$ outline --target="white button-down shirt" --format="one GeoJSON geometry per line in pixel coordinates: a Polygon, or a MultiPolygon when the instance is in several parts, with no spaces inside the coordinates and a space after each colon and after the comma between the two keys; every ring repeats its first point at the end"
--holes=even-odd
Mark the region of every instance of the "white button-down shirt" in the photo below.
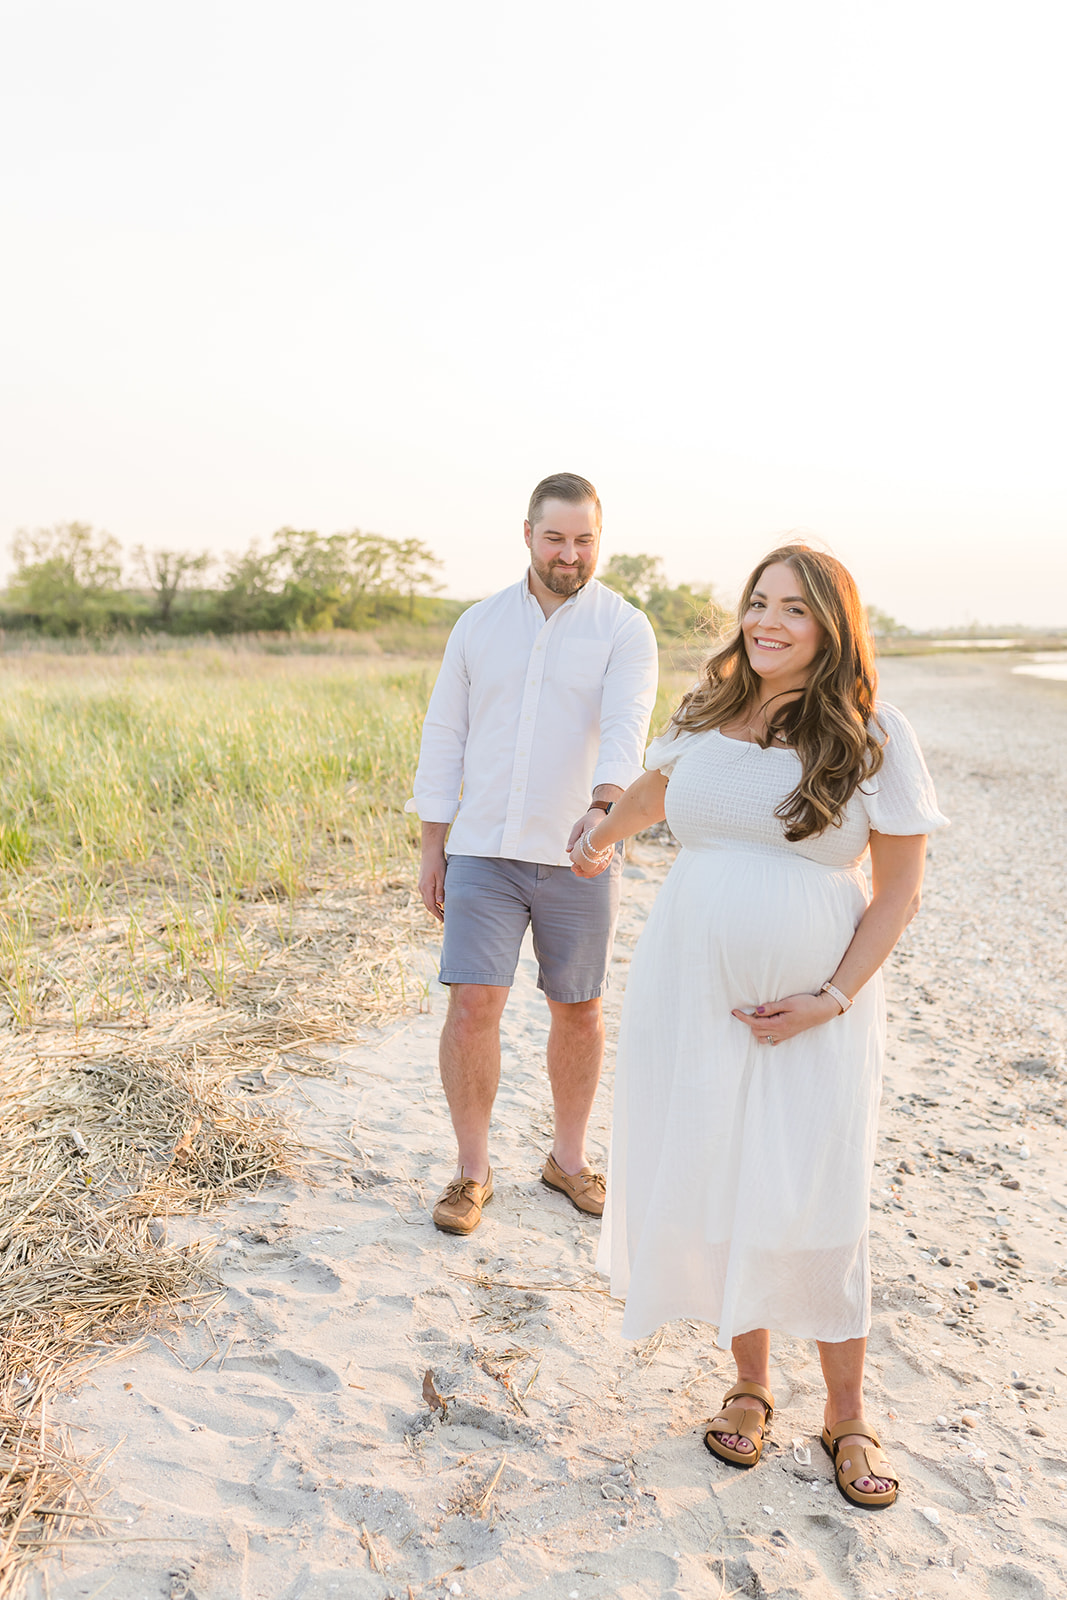
{"type": "Polygon", "coordinates": [[[574,822],[586,812],[594,787],[605,783],[625,788],[640,775],[649,722],[656,695],[658,663],[655,636],[646,615],[593,579],[546,618],[530,588],[528,572],[520,581],[462,613],[451,633],[426,715],[413,798],[405,808],[425,821],[452,823],[448,853],[500,857],[552,865],[567,865],[566,842],[574,822]]]}

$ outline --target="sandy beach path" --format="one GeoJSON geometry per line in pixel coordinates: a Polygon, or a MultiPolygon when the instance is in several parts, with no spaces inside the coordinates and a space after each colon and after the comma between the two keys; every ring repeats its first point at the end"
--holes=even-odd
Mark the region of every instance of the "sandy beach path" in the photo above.
{"type": "MultiPolygon", "coordinates": [[[[447,1175],[450,1132],[434,1063],[444,995],[431,984],[430,1009],[356,1046],[330,1052],[321,1076],[299,1074],[288,1097],[314,1181],[280,1181],[212,1219],[225,1298],[214,1314],[107,1366],[57,1408],[83,1441],[115,1448],[102,1505],[123,1544],[72,1546],[50,1576],[54,1600],[344,1600],[349,1597],[593,1600],[662,1596],[891,1597],[949,1596],[1043,1600],[1062,1594],[1067,1554],[1067,1243],[1063,863],[1067,853],[1067,685],[1014,677],[1003,659],[892,659],[883,668],[883,693],[914,720],[953,825],[932,843],[926,905],[890,967],[891,1038],[872,1211],[875,1316],[867,1404],[905,1483],[899,1504],[887,1513],[856,1512],[838,1496],[819,1439],[821,1391],[814,1347],[775,1339],[773,1437],[757,1472],[732,1472],[703,1450],[700,1425],[716,1408],[732,1366],[703,1325],[677,1322],[639,1346],[619,1339],[620,1311],[593,1270],[597,1227],[537,1181],[550,1136],[543,1062],[547,1018],[527,951],[504,1021],[504,1072],[495,1130],[496,1197],[470,1240],[437,1234],[426,1207],[447,1175]]],[[[628,960],[673,851],[641,844],[629,866],[608,1018],[614,1036],[628,960]]],[[[593,1148],[606,1153],[611,1093],[610,1061],[595,1113],[593,1148]]]]}

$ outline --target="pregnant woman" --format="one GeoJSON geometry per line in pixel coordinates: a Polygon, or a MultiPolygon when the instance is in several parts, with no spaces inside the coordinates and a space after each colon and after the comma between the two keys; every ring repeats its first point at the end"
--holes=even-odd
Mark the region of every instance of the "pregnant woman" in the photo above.
{"type": "Polygon", "coordinates": [[[736,635],[713,655],[646,757],[646,772],[573,849],[574,871],[589,877],[607,865],[615,842],[665,817],[682,848],[641,935],[628,980],[617,1058],[613,1135],[600,1263],[616,1296],[626,1296],[623,1335],[643,1338],[668,1319],[697,1318],[713,1323],[736,1360],[737,1380],[704,1434],[708,1450],[731,1465],[756,1466],[775,1405],[768,1386],[770,1330],[817,1341],[827,1392],[823,1438],[841,1493],[854,1504],[885,1507],[896,1498],[897,1481],[863,1410],[862,1381],[870,1311],[868,1212],[885,1033],[881,967],[919,906],[927,834],[944,823],[911,726],[898,711],[875,699],[876,675],[866,617],[850,573],[833,557],[799,544],[772,551],[746,584],[736,635]],[[859,865],[870,850],[871,891],[859,865]]]}

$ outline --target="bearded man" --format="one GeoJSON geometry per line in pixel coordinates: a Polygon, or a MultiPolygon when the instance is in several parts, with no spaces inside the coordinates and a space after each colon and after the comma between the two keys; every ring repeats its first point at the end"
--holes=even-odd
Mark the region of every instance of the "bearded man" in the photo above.
{"type": "Polygon", "coordinates": [[[433,1221],[443,1231],[469,1235],[494,1191],[489,1149],[491,1114],[500,1075],[500,1023],[526,928],[531,925],[539,981],[550,1011],[547,1066],[554,1107],[554,1141],[541,1178],[585,1214],[601,1215],[605,1179],[586,1162],[585,1136],[602,1065],[604,1036],[601,1008],[618,911],[622,854],[599,877],[585,879],[572,873],[567,850],[639,775],[658,678],[655,636],[644,614],[594,579],[602,525],[601,504],[590,481],[563,472],[541,480],[530,499],[524,532],[531,563],[519,582],[467,609],[452,630],[425,720],[412,802],[422,824],[421,897],[430,913],[445,924],[440,981],[451,989],[440,1044],[440,1071],[458,1147],[455,1173],[434,1206],[433,1221]]]}

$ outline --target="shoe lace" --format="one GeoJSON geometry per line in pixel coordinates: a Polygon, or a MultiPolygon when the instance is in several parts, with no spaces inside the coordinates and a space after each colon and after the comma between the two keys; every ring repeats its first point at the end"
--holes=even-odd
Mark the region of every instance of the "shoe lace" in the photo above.
{"type": "Polygon", "coordinates": [[[451,1180],[447,1185],[442,1198],[446,1202],[453,1203],[460,1199],[473,1199],[472,1189],[477,1183],[473,1178],[460,1178],[451,1180]]]}

